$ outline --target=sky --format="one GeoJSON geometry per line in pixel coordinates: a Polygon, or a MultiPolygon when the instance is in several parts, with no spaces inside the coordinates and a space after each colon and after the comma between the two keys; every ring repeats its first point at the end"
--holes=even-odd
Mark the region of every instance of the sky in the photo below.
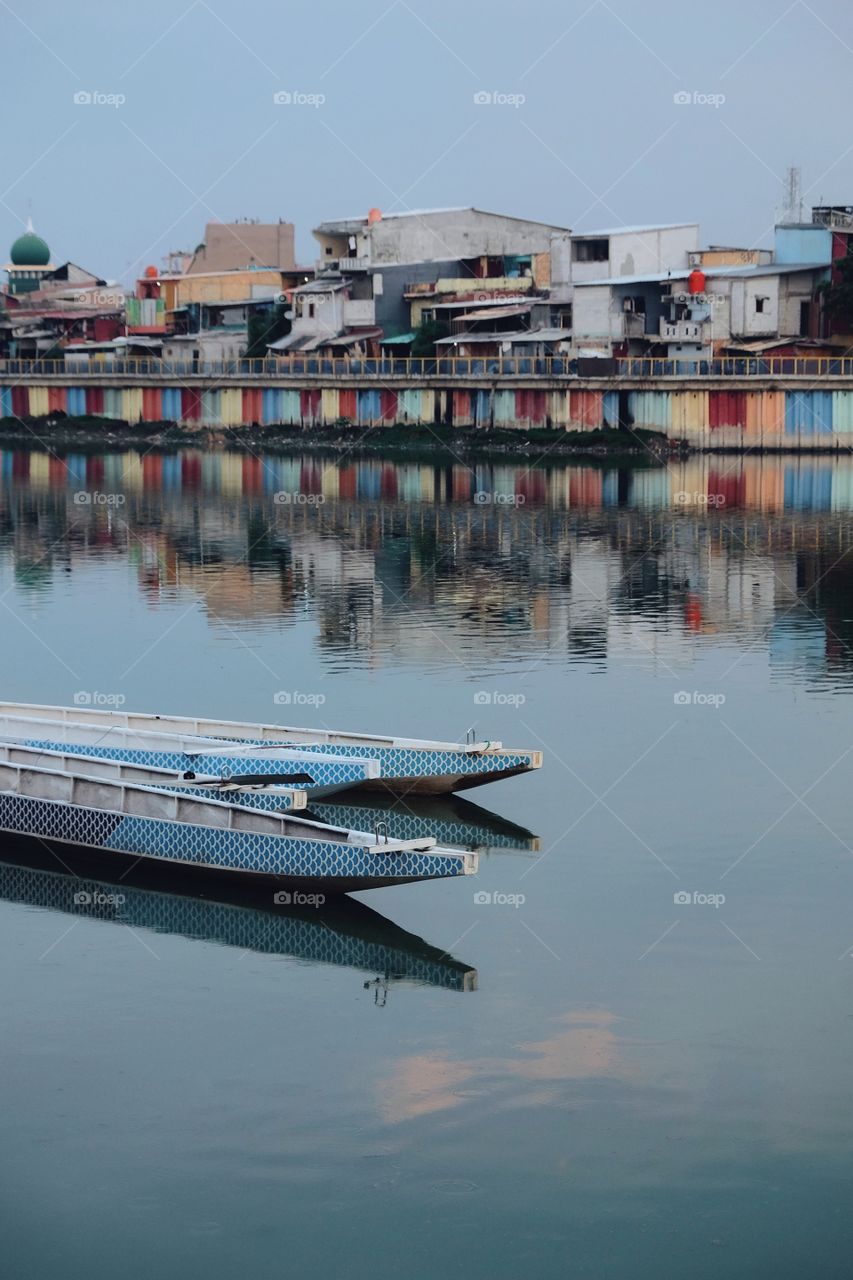
{"type": "Polygon", "coordinates": [[[29,217],[51,247],[53,262],[71,260],[108,279],[129,282],[168,251],[196,247],[208,221],[253,218],[294,222],[299,262],[314,263],[312,228],[324,219],[467,204],[582,230],[636,223],[699,221],[703,244],[769,245],[788,166],[801,167],[804,203],[853,203],[853,7],[834,0],[718,0],[713,4],[680,0],[375,0],[351,4],[291,0],[147,0],[143,6],[92,0],[1,0],[3,161],[0,177],[0,241],[8,247],[29,217]]]}

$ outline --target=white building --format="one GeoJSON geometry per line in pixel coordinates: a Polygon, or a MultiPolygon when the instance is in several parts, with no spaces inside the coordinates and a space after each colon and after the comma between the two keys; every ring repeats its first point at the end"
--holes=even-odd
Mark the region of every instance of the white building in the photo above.
{"type": "Polygon", "coordinates": [[[332,268],[343,272],[384,265],[459,261],[473,258],[535,255],[549,253],[553,232],[568,234],[568,229],[469,207],[383,213],[376,209],[366,216],[323,222],[313,233],[320,246],[318,270],[332,268]]]}
{"type": "Polygon", "coordinates": [[[688,268],[690,254],[699,249],[699,223],[682,223],[614,228],[571,234],[570,283],[575,284],[608,278],[628,277],[688,268]]]}

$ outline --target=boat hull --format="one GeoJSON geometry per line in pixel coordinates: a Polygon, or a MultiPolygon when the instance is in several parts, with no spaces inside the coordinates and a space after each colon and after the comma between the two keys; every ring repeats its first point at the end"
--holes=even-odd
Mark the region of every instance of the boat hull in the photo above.
{"type": "Polygon", "coordinates": [[[326,896],[475,873],[477,857],[433,850],[382,851],[382,847],[321,838],[286,837],[127,814],[0,791],[0,830],[20,838],[88,851],[96,850],[136,860],[144,859],[185,872],[193,868],[204,874],[267,884],[277,891],[316,893],[326,896]]]}
{"type": "MultiPolygon", "coordinates": [[[[83,740],[81,747],[87,756],[143,766],[214,776],[245,774],[276,776],[280,774],[284,766],[279,758],[270,757],[206,754],[201,747],[200,753],[160,749],[155,746],[138,748],[101,745],[83,740]]],[[[322,758],[310,766],[315,779],[311,784],[294,784],[295,789],[304,790],[309,797],[324,798],[362,785],[376,769],[367,767],[374,762],[366,762],[363,755],[338,759],[322,758]]],[[[69,750],[68,734],[61,739],[22,738],[22,745],[32,749],[69,750]]],[[[258,803],[257,807],[283,808],[277,804],[258,803]]],[[[306,757],[302,757],[293,767],[304,768],[306,757]]]]}
{"type": "MultiPolygon", "coordinates": [[[[58,707],[0,702],[0,717],[20,722],[29,720],[35,736],[38,722],[65,724],[72,737],[63,737],[63,742],[81,740],[81,727],[93,728],[98,742],[106,729],[147,734],[157,733],[218,740],[224,745],[251,745],[255,762],[265,749],[284,748],[304,754],[303,759],[330,753],[339,760],[369,759],[378,763],[376,775],[350,779],[345,785],[354,789],[378,791],[397,795],[439,795],[462,791],[541,768],[542,752],[534,750],[513,750],[491,742],[461,745],[453,743],[290,727],[73,707],[58,707]]],[[[317,786],[308,792],[315,796],[332,794],[331,786],[322,793],[317,786]]],[[[341,791],[338,779],[332,776],[331,785],[341,791]]],[[[151,756],[144,763],[158,764],[151,756]]]]}

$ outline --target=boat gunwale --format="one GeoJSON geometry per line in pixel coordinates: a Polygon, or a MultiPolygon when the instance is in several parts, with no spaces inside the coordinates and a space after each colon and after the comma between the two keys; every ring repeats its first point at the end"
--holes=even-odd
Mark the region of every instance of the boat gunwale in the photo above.
{"type": "MultiPolygon", "coordinates": [[[[308,807],[308,792],[272,783],[267,786],[260,784],[241,784],[230,779],[204,775],[194,779],[183,779],[178,770],[107,757],[90,756],[69,750],[29,746],[22,742],[0,739],[0,765],[19,765],[23,768],[31,769],[39,767],[37,763],[31,765],[25,762],[9,759],[6,753],[30,754],[37,760],[45,758],[62,765],[51,772],[72,774],[81,772],[72,768],[75,762],[101,769],[116,771],[117,777],[103,776],[97,773],[84,773],[87,778],[178,792],[182,790],[211,789],[211,799],[218,799],[216,792],[221,787],[224,794],[238,794],[243,791],[255,793],[262,791],[274,799],[288,802],[295,811],[308,807]],[[164,781],[124,778],[122,774],[135,772],[160,775],[164,781]]],[[[185,798],[205,801],[205,797],[189,796],[185,798]]]]}
{"type": "Polygon", "coordinates": [[[280,745],[284,749],[310,746],[311,742],[276,744],[276,735],[303,735],[321,745],[365,746],[379,748],[453,752],[470,755],[511,756],[526,755],[531,757],[530,769],[541,768],[542,753],[539,749],[505,748],[501,742],[451,743],[442,741],[356,733],[352,732],[273,725],[266,723],[253,724],[225,719],[217,720],[200,717],[162,716],[155,713],[113,711],[96,708],[71,708],[46,704],[0,702],[0,720],[7,715],[14,718],[16,712],[24,713],[20,718],[42,721],[49,718],[39,713],[58,712],[60,721],[92,727],[110,720],[113,727],[142,733],[150,731],[136,726],[133,721],[156,725],[175,724],[193,725],[196,731],[187,735],[207,739],[280,745]],[[233,736],[233,730],[246,731],[246,736],[233,736]],[[216,728],[222,729],[223,733],[210,732],[216,728]],[[204,734],[198,731],[206,726],[204,734]]]}

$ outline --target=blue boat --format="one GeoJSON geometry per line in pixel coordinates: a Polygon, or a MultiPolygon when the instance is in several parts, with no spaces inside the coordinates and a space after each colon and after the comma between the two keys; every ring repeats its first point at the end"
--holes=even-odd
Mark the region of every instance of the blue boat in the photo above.
{"type": "Polygon", "coordinates": [[[286,814],[264,812],[243,805],[82,773],[71,757],[66,770],[0,761],[0,831],[37,841],[59,851],[68,846],[113,855],[118,859],[146,859],[159,865],[271,885],[277,892],[328,895],[477,873],[477,855],[438,847],[434,838],[411,841],[388,840],[363,832],[328,826],[286,814]]]}
{"type": "Polygon", "coordinates": [[[101,756],[85,754],[86,748],[75,751],[53,749],[10,742],[0,742],[0,761],[32,767],[38,767],[170,790],[177,790],[188,796],[229,798],[248,807],[266,808],[274,812],[286,812],[306,809],[307,790],[279,785],[265,776],[235,777],[228,771],[210,776],[187,771],[134,764],[101,756]]]}
{"type": "MultiPolygon", "coordinates": [[[[433,795],[461,791],[542,767],[542,752],[534,750],[504,748],[500,742],[487,740],[455,743],[335,731],[97,709],[87,706],[64,707],[0,702],[0,736],[6,736],[1,722],[11,718],[64,723],[68,727],[87,726],[104,734],[115,730],[149,733],[156,731],[186,739],[193,736],[208,744],[212,741],[238,743],[251,748],[256,761],[283,748],[309,753],[315,758],[331,753],[341,762],[369,759],[377,762],[377,771],[349,784],[363,790],[379,790],[398,795],[433,795]]],[[[63,741],[83,741],[77,736],[63,741]]],[[[157,763],[149,758],[142,763],[157,763]]],[[[74,727],[75,736],[82,731],[74,727]]]]}
{"type": "Polygon", "coordinates": [[[159,731],[154,721],[150,730],[131,730],[110,725],[80,723],[67,719],[34,719],[0,712],[0,741],[56,752],[79,748],[84,755],[180,773],[188,783],[207,777],[236,787],[252,777],[303,791],[316,799],[377,780],[381,771],[376,759],[316,752],[296,747],[256,748],[249,744],[159,731]]]}

